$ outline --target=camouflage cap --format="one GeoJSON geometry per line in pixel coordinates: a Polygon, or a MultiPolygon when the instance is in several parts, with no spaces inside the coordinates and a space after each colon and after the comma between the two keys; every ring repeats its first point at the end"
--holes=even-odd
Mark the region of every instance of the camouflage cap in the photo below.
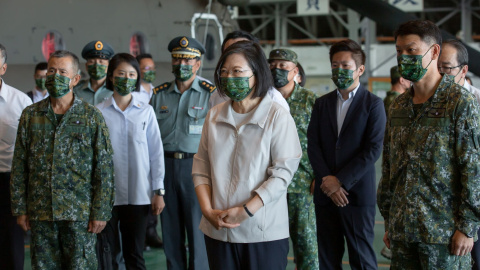
{"type": "Polygon", "coordinates": [[[401,75],[399,71],[397,64],[396,66],[393,66],[390,70],[390,75],[391,81],[395,81],[400,80],[398,79],[402,76],[401,75]]]}
{"type": "Polygon", "coordinates": [[[205,49],[203,45],[195,39],[190,37],[184,36],[180,36],[175,38],[170,42],[168,46],[168,50],[170,51],[173,58],[183,58],[190,59],[194,58],[201,57],[201,55],[205,53],[205,49]]]}
{"type": "Polygon", "coordinates": [[[114,55],[114,51],[112,47],[107,43],[100,40],[95,40],[90,42],[86,45],[85,46],[82,51],[82,57],[87,60],[93,58],[98,58],[110,60],[113,56],[114,55]]]}
{"type": "Polygon", "coordinates": [[[293,51],[288,49],[275,49],[270,52],[268,61],[277,60],[284,60],[292,62],[295,64],[299,63],[298,62],[297,54],[293,51]]]}

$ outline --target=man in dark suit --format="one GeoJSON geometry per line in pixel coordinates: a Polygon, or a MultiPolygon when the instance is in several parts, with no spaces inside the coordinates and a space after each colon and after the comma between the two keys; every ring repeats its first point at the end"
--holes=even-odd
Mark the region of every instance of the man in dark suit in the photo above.
{"type": "Polygon", "coordinates": [[[332,71],[332,79],[338,88],[316,100],[308,130],[308,154],[316,179],[314,197],[317,225],[317,238],[320,269],[342,269],[342,259],[344,252],[344,237],[347,242],[351,269],[377,269],[376,257],[372,245],[374,237],[374,224],[376,197],[375,161],[379,158],[382,148],[386,120],[385,111],[382,100],[365,89],[359,82],[359,78],[364,72],[365,54],[357,43],[351,40],[346,40],[334,44],[329,51],[332,71]]]}

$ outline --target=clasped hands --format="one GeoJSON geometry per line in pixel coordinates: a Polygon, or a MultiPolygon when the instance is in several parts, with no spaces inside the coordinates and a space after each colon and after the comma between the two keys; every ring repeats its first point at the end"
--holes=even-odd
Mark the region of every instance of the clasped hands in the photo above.
{"type": "Polygon", "coordinates": [[[209,223],[213,226],[218,230],[225,228],[230,228],[228,229],[234,228],[240,226],[240,223],[249,218],[249,217],[245,210],[242,206],[234,207],[226,210],[210,209],[204,213],[205,218],[209,221],[209,223]]]}
{"type": "Polygon", "coordinates": [[[336,206],[342,207],[346,206],[349,202],[347,198],[348,193],[341,185],[341,183],[336,176],[329,175],[327,176],[322,178],[322,183],[320,187],[323,193],[332,199],[336,206]]]}

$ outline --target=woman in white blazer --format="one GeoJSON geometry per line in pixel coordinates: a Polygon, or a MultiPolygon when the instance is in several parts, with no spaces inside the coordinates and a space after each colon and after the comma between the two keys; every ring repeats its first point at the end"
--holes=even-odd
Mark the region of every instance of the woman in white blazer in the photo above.
{"type": "Polygon", "coordinates": [[[273,83],[268,63],[262,49],[259,45],[249,41],[240,41],[228,47],[221,57],[216,69],[215,81],[221,94],[226,95],[231,99],[212,108],[206,118],[198,151],[194,157],[192,174],[196,192],[199,200],[203,215],[199,228],[204,232],[210,269],[285,269],[287,262],[289,228],[286,195],[287,188],[298,166],[302,153],[294,121],[288,112],[269,97],[266,93],[273,83]]]}

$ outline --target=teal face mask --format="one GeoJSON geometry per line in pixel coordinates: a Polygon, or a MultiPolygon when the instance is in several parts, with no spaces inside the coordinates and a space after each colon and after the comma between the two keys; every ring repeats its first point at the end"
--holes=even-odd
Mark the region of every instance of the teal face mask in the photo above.
{"type": "Polygon", "coordinates": [[[132,92],[136,87],[136,85],[137,79],[133,79],[122,77],[114,77],[113,85],[118,94],[122,95],[120,96],[125,96],[132,92]]]}
{"type": "Polygon", "coordinates": [[[353,83],[354,81],[353,74],[354,70],[335,68],[336,69],[332,69],[332,80],[339,90],[340,89],[346,89],[350,87],[353,83]]]}
{"type": "Polygon", "coordinates": [[[92,64],[94,65],[88,65],[87,68],[88,73],[91,78],[95,80],[99,80],[104,78],[105,76],[106,78],[107,70],[108,66],[104,65],[96,64],[92,64]]]}
{"type": "Polygon", "coordinates": [[[176,78],[177,79],[181,81],[186,81],[190,79],[193,75],[193,66],[189,65],[173,65],[172,68],[172,72],[176,78]]]}
{"type": "Polygon", "coordinates": [[[289,70],[279,69],[280,68],[275,68],[271,70],[274,82],[274,86],[277,88],[281,88],[288,84],[289,83],[288,78],[289,70]]]}
{"type": "Polygon", "coordinates": [[[422,60],[425,55],[430,51],[431,47],[424,55],[401,55],[397,57],[399,71],[402,77],[413,82],[417,82],[422,79],[428,70],[428,68],[433,59],[432,59],[425,69],[422,65],[422,60]]]}
{"type": "Polygon", "coordinates": [[[220,86],[227,96],[234,101],[238,102],[246,98],[250,93],[254,89],[249,87],[249,80],[253,75],[249,77],[220,77],[220,86]]]}
{"type": "Polygon", "coordinates": [[[149,70],[142,73],[143,79],[142,77],[143,81],[144,81],[148,83],[152,83],[155,79],[156,72],[153,70],[149,70]]]}
{"type": "Polygon", "coordinates": [[[70,90],[69,83],[70,85],[70,78],[56,73],[52,75],[47,75],[45,85],[50,96],[54,98],[58,98],[62,97],[67,94],[70,90]]]}

